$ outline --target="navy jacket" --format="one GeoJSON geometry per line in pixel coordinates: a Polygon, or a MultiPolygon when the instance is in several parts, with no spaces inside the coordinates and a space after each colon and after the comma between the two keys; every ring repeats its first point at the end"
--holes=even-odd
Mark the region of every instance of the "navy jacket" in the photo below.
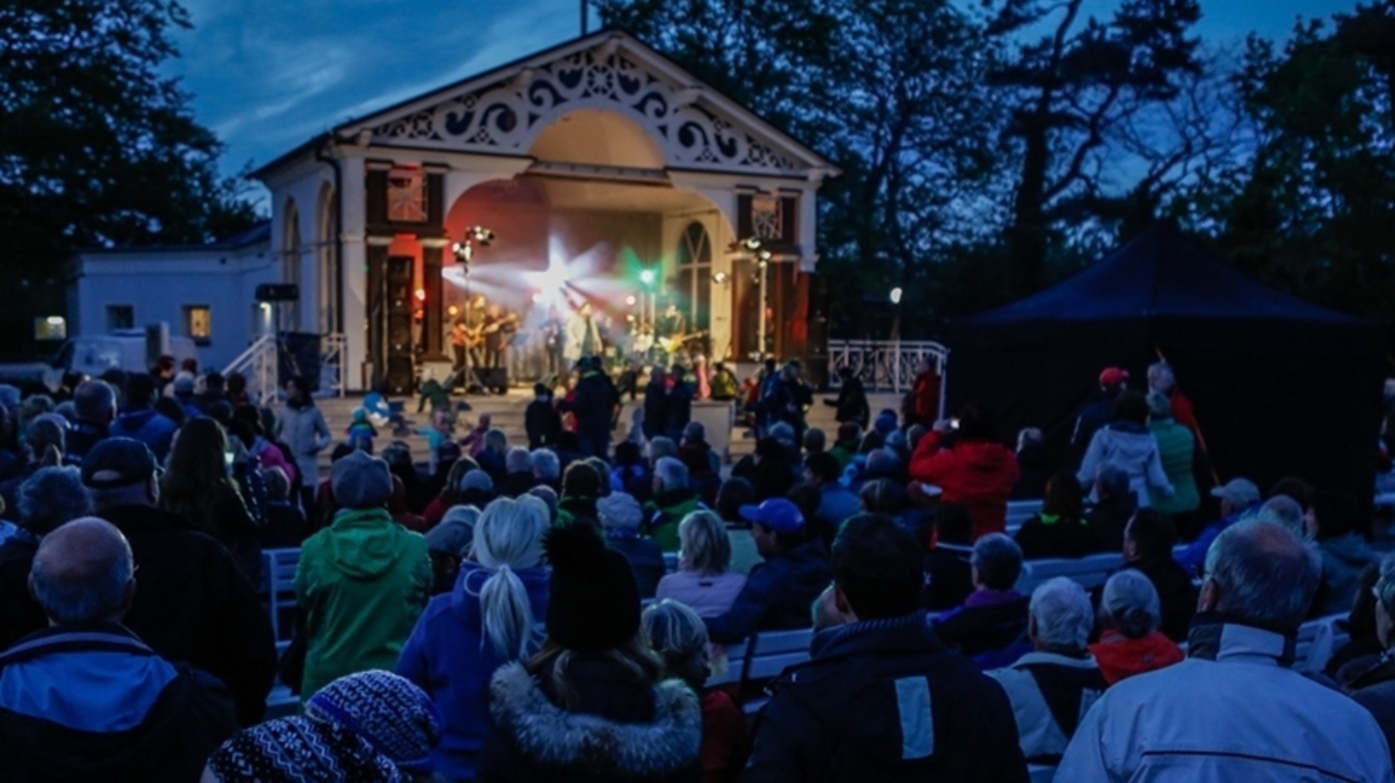
{"type": "Polygon", "coordinates": [[[624,555],[629,562],[642,599],[654,598],[659,580],[665,575],[666,568],[662,550],[654,539],[640,536],[633,532],[627,533],[608,529],[605,535],[608,546],[624,555]]]}
{"type": "Polygon", "coordinates": [[[218,680],[160,658],[131,632],[116,624],[83,628],[50,628],[29,635],[0,656],[0,768],[9,783],[64,780],[140,781],[152,780],[197,783],[207,757],[238,729],[228,697],[218,680]]]}
{"type": "Polygon", "coordinates": [[[737,644],[759,630],[778,630],[804,628],[811,624],[811,604],[828,585],[831,579],[828,551],[821,539],[813,539],[785,553],[772,556],[753,568],[744,587],[727,613],[719,617],[704,619],[712,643],[737,644]]]}
{"type": "Polygon", "coordinates": [[[773,696],[759,718],[753,753],[740,781],[879,781],[957,781],[963,783],[1024,783],[1029,779],[1011,706],[1001,686],[979,673],[966,658],[947,649],[928,627],[924,611],[896,618],[860,622],[821,631],[812,642],[812,661],[789,668],[772,686],[773,696]]]}
{"type": "Polygon", "coordinates": [[[108,434],[112,437],[130,437],[145,443],[151,450],[157,460],[163,462],[170,450],[172,439],[178,425],[172,420],[156,412],[154,408],[148,406],[143,408],[123,409],[115,420],[109,425],[108,434]]]}

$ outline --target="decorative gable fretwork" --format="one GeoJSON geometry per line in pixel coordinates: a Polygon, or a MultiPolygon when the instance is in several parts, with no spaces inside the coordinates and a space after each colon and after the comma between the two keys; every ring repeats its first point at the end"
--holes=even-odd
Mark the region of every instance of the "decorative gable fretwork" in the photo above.
{"type": "Polygon", "coordinates": [[[647,69],[620,48],[603,44],[533,68],[524,68],[504,79],[421,110],[389,120],[372,128],[373,144],[430,147],[468,152],[527,155],[538,134],[559,117],[582,108],[618,111],[641,124],[663,148],[668,165],[677,168],[748,171],[787,174],[797,166],[769,142],[699,104],[699,89],[672,83],[647,69]]]}

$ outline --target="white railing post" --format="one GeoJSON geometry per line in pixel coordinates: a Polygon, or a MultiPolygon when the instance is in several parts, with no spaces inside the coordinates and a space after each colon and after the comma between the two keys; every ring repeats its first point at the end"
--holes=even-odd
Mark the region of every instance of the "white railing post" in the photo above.
{"type": "Polygon", "coordinates": [[[929,341],[880,340],[829,340],[828,352],[830,360],[830,387],[836,389],[842,386],[836,372],[843,367],[851,369],[854,375],[862,380],[868,391],[890,391],[901,393],[910,387],[920,362],[928,359],[941,376],[943,391],[949,349],[941,343],[929,341]]]}

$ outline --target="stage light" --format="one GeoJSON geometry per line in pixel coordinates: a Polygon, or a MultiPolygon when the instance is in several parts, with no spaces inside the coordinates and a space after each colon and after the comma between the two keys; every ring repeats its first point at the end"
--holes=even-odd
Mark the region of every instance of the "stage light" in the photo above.
{"type": "Polygon", "coordinates": [[[761,239],[755,237],[751,237],[742,241],[741,245],[750,251],[755,251],[761,248],[761,239]]]}
{"type": "Polygon", "coordinates": [[[474,250],[472,245],[468,239],[462,243],[458,242],[454,244],[453,251],[456,262],[460,264],[468,264],[472,259],[474,250]]]}
{"type": "Polygon", "coordinates": [[[459,307],[452,305],[447,308],[447,313],[451,316],[456,316],[459,312],[459,307]]]}
{"type": "Polygon", "coordinates": [[[717,272],[712,275],[712,281],[717,284],[724,285],[728,282],[729,278],[728,274],[725,272],[717,272]]]}
{"type": "Polygon", "coordinates": [[[901,301],[903,292],[901,287],[899,286],[892,289],[889,296],[890,299],[893,304],[899,304],[901,301]]]}
{"type": "Polygon", "coordinates": [[[639,278],[642,283],[647,286],[655,284],[656,274],[653,269],[642,269],[639,275],[639,278]]]}
{"type": "Polygon", "coordinates": [[[531,297],[531,301],[535,304],[540,304],[543,300],[543,295],[539,292],[534,292],[531,297]]]}
{"type": "Polygon", "coordinates": [[[634,295],[628,295],[625,300],[626,305],[633,307],[636,303],[637,299],[634,295]]]}
{"type": "Polygon", "coordinates": [[[426,298],[426,293],[424,289],[416,289],[414,293],[415,298],[419,301],[424,301],[426,298]]]}

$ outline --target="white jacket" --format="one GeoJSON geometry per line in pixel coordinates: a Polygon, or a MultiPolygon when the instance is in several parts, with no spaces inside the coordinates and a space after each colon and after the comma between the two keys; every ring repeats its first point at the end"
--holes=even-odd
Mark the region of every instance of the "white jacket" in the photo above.
{"type": "Polygon", "coordinates": [[[1076,477],[1087,490],[1093,486],[1099,469],[1106,464],[1111,464],[1128,474],[1131,489],[1137,498],[1139,508],[1149,507],[1148,487],[1152,486],[1157,492],[1170,497],[1174,491],[1163,467],[1157,442],[1151,431],[1133,432],[1117,429],[1110,425],[1097,430],[1093,436],[1076,477]]]}
{"type": "MultiPolygon", "coordinates": [[[[1171,667],[1129,678],[1111,687],[1086,716],[1062,759],[1055,779],[1064,783],[1122,781],[1138,783],[1389,783],[1395,780],[1385,739],[1371,714],[1346,696],[1279,665],[1286,639],[1281,635],[1242,625],[1214,625],[1219,639],[1210,645],[1214,661],[1194,657],[1171,667]]],[[[1198,629],[1194,625],[1191,654],[1197,655],[1198,629]]]]}
{"type": "MultiPolygon", "coordinates": [[[[1019,733],[1019,741],[1024,757],[1030,760],[1045,757],[1060,757],[1070,742],[1066,732],[1056,719],[1036,679],[1028,669],[1036,665],[1063,667],[1085,673],[1093,672],[1098,676],[1098,667],[1092,656],[1078,658],[1047,652],[1033,652],[1024,655],[1009,667],[985,672],[987,676],[997,680],[1009,697],[1019,733]]],[[[1105,683],[1100,675],[1099,689],[1079,689],[1080,699],[1078,713],[1069,713],[1075,721],[1069,728],[1074,729],[1080,720],[1104,691],[1105,683]]]]}

